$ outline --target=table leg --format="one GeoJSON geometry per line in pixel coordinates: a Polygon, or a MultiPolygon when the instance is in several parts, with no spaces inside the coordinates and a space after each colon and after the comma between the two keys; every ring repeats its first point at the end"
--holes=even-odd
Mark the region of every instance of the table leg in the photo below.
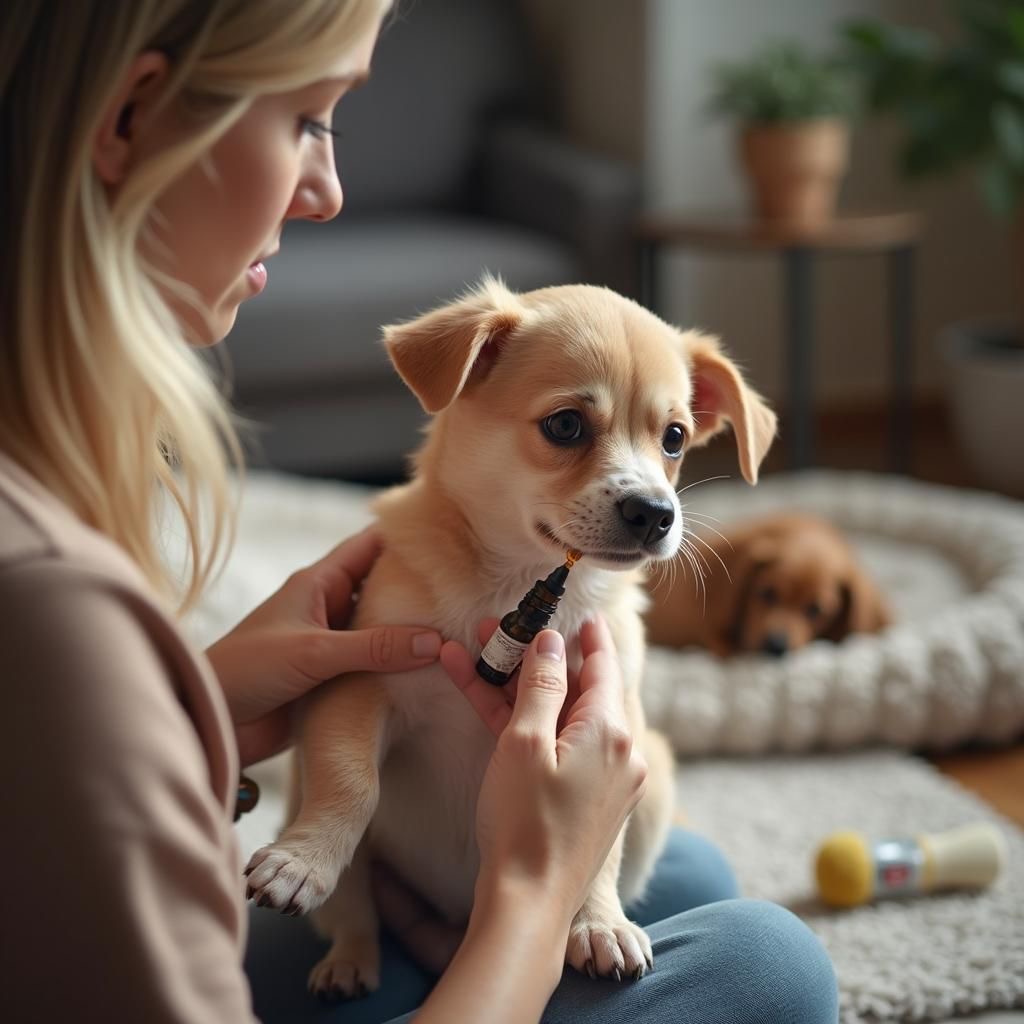
{"type": "Polygon", "coordinates": [[[784,432],[787,442],[787,460],[791,469],[802,469],[813,465],[815,456],[812,395],[813,331],[814,310],[813,305],[813,251],[805,246],[785,249],[786,298],[785,303],[786,349],[788,357],[788,385],[787,394],[789,422],[784,432]]]}
{"type": "Polygon", "coordinates": [[[637,246],[639,289],[639,300],[641,305],[653,312],[657,312],[657,268],[656,264],[657,246],[655,242],[650,240],[640,240],[637,246]]]}
{"type": "Polygon", "coordinates": [[[913,301],[914,249],[910,246],[904,246],[890,251],[888,262],[891,345],[890,377],[891,381],[890,460],[893,470],[906,474],[911,470],[912,437],[913,301]]]}

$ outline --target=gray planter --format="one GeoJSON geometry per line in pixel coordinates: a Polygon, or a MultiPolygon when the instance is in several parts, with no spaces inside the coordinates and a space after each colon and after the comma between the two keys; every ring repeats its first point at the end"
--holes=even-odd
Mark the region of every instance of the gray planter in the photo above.
{"type": "Polygon", "coordinates": [[[948,398],[957,440],[972,469],[983,484],[1010,493],[1024,495],[1024,342],[1018,330],[1005,325],[977,322],[952,324],[939,335],[947,370],[948,398]]]}

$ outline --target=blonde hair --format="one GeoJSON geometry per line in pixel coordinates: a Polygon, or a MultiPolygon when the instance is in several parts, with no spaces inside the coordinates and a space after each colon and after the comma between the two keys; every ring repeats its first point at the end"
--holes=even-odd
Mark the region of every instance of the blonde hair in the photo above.
{"type": "Polygon", "coordinates": [[[70,506],[81,519],[121,545],[157,589],[188,609],[222,562],[233,536],[235,512],[229,471],[242,465],[240,446],[228,405],[204,361],[188,342],[164,295],[184,295],[183,284],[159,276],[140,256],[140,240],[152,224],[154,202],[168,185],[205,155],[261,94],[293,90],[321,78],[385,9],[379,0],[37,0],[22,0],[7,14],[0,42],[0,262],[0,448],[70,506]],[[91,157],[94,138],[134,58],[149,49],[164,52],[172,64],[163,103],[179,102],[195,121],[190,138],[131,169],[112,202],[94,171],[91,157]],[[190,559],[180,593],[162,557],[155,522],[161,487],[170,495],[184,518],[190,559]]]}

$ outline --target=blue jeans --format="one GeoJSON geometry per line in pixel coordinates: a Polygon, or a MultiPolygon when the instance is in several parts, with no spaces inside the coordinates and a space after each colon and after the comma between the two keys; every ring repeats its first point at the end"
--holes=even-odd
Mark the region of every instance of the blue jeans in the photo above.
{"type": "MultiPolygon", "coordinates": [[[[717,848],[695,834],[675,829],[643,901],[626,909],[629,917],[644,926],[652,939],[655,969],[638,982],[593,981],[568,967],[544,1014],[544,1024],[631,1024],[635,1022],[702,1024],[835,1024],[838,1018],[837,984],[830,959],[816,936],[788,910],[768,902],[738,899],[735,876],[717,848]]],[[[387,933],[382,936],[381,989],[364,998],[331,1005],[321,1003],[305,989],[307,973],[326,948],[305,922],[253,907],[250,916],[250,938],[245,965],[252,986],[255,1013],[266,1024],[329,1021],[333,1024],[406,1024],[429,993],[434,979],[415,965],[387,933]]]]}

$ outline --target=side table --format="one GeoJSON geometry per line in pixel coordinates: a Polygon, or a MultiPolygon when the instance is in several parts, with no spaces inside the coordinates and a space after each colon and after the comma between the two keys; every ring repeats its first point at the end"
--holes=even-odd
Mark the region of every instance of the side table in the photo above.
{"type": "Polygon", "coordinates": [[[661,246],[724,250],[741,253],[758,252],[780,253],[783,257],[785,278],[785,337],[787,356],[787,394],[789,422],[786,432],[787,456],[790,468],[803,468],[814,464],[815,446],[813,418],[814,290],[816,257],[824,253],[862,253],[883,255],[887,259],[890,333],[890,460],[893,468],[903,473],[909,470],[911,450],[912,352],[914,304],[914,262],[923,226],[922,217],[910,212],[838,216],[822,228],[810,230],[778,223],[762,222],[740,215],[647,214],[638,221],[635,234],[640,262],[641,302],[654,312],[659,305],[656,259],[661,246]]]}

